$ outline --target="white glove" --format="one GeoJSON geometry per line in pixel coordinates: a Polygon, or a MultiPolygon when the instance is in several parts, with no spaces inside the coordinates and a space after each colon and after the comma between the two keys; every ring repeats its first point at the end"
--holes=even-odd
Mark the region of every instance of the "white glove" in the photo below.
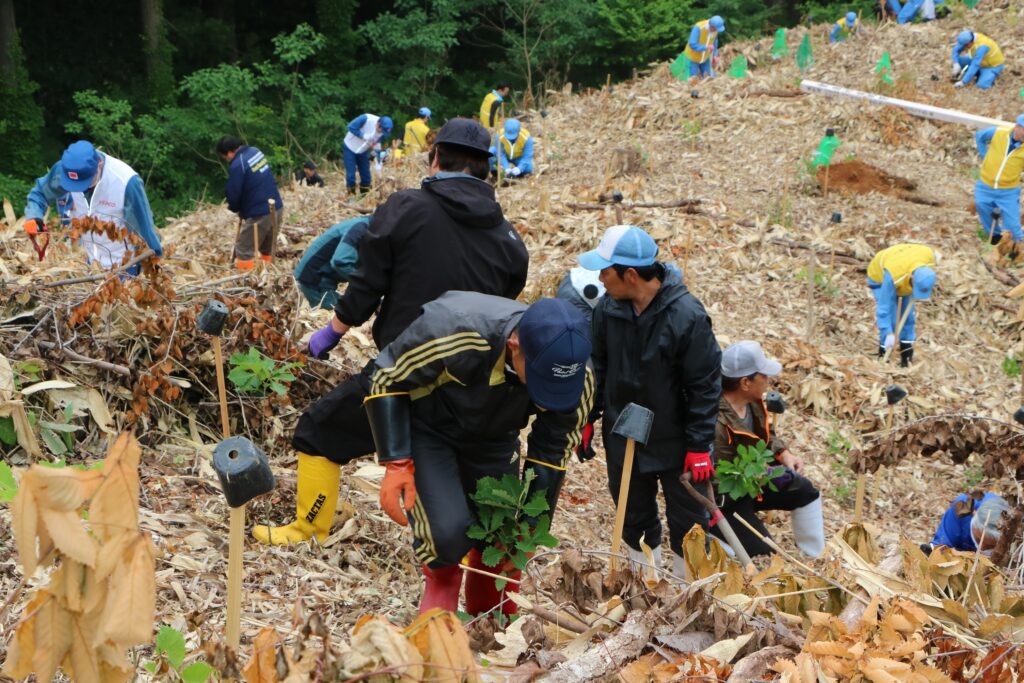
{"type": "Polygon", "coordinates": [[[512,177],[518,177],[522,171],[516,166],[514,165],[509,168],[508,175],[512,177]]]}
{"type": "Polygon", "coordinates": [[[379,161],[374,164],[374,171],[379,174],[382,172],[383,164],[379,161]]]}
{"type": "Polygon", "coordinates": [[[952,64],[951,77],[954,78],[958,78],[960,74],[962,67],[958,64],[952,64]]]}
{"type": "Polygon", "coordinates": [[[963,80],[959,81],[954,84],[954,88],[958,89],[961,88],[965,86],[965,82],[963,80]]]}
{"type": "Polygon", "coordinates": [[[884,341],[883,346],[887,351],[891,349],[895,346],[895,337],[894,333],[888,333],[884,341]]]}

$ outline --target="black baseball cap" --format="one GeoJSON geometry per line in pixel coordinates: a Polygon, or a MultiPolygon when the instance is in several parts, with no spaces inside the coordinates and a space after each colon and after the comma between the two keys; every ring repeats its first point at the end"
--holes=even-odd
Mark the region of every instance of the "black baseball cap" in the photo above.
{"type": "Polygon", "coordinates": [[[458,146],[478,153],[482,156],[494,156],[490,150],[491,136],[487,130],[480,122],[473,119],[459,117],[449,120],[441,127],[435,140],[435,144],[442,144],[458,146]]]}

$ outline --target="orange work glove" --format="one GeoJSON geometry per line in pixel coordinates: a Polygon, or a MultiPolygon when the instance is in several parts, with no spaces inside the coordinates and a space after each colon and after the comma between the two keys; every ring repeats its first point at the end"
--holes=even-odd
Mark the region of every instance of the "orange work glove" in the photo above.
{"type": "Polygon", "coordinates": [[[379,500],[382,509],[395,522],[403,526],[408,524],[406,513],[412,509],[416,499],[416,492],[414,475],[415,471],[413,459],[401,459],[386,463],[386,472],[382,483],[379,500]]]}
{"type": "Polygon", "coordinates": [[[45,227],[40,219],[29,219],[23,222],[23,227],[26,234],[32,236],[38,235],[41,232],[45,232],[45,227]]]}

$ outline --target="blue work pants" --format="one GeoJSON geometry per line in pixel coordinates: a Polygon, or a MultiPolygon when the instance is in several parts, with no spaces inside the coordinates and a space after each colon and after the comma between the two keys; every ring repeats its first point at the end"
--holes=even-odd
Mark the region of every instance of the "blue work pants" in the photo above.
{"type": "Polygon", "coordinates": [[[979,179],[975,186],[975,199],[976,209],[983,228],[987,237],[993,235],[997,237],[1001,235],[1003,230],[1009,230],[1014,241],[1021,241],[1020,187],[1001,189],[993,189],[979,179]],[[1001,211],[1001,225],[993,225],[993,211],[997,206],[1001,211]]]}
{"type": "Polygon", "coordinates": [[[370,164],[370,152],[368,151],[358,154],[349,149],[347,145],[342,144],[343,156],[346,172],[346,186],[350,191],[356,189],[356,173],[358,169],[360,182],[359,188],[364,191],[369,190],[372,184],[370,164]]]}
{"type": "MultiPolygon", "coordinates": [[[[890,331],[894,333],[899,324],[900,319],[912,303],[911,296],[894,297],[888,302],[883,302],[881,285],[869,281],[868,285],[877,306],[889,305],[894,313],[893,322],[893,330],[879,330],[879,346],[883,346],[885,338],[890,331]]],[[[908,315],[899,335],[899,342],[913,343],[916,338],[916,305],[908,315]]]]}
{"type": "MultiPolygon", "coordinates": [[[[975,85],[980,89],[990,89],[994,84],[996,79],[1005,67],[1005,63],[995,67],[985,67],[979,68],[975,77],[975,85]]],[[[961,67],[968,66],[972,60],[967,54],[958,55],[958,62],[961,67]]]]}
{"type": "Polygon", "coordinates": [[[712,77],[711,64],[712,58],[710,57],[701,63],[690,60],[689,74],[691,78],[699,76],[702,79],[712,77]]]}

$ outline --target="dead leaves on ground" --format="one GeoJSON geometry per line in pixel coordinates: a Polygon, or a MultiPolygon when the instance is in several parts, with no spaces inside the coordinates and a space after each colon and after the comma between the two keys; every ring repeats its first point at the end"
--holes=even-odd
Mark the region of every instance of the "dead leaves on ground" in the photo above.
{"type": "Polygon", "coordinates": [[[125,654],[125,649],[151,641],[155,613],[155,572],[153,547],[148,535],[138,529],[139,445],[128,433],[120,435],[108,452],[101,470],[56,469],[34,466],[23,474],[17,495],[12,504],[13,528],[19,560],[26,577],[31,577],[39,567],[55,567],[47,584],[34,592],[11,641],[4,674],[19,679],[35,673],[38,681],[51,681],[59,667],[79,683],[120,683],[134,674],[134,667],[125,654]]]}

